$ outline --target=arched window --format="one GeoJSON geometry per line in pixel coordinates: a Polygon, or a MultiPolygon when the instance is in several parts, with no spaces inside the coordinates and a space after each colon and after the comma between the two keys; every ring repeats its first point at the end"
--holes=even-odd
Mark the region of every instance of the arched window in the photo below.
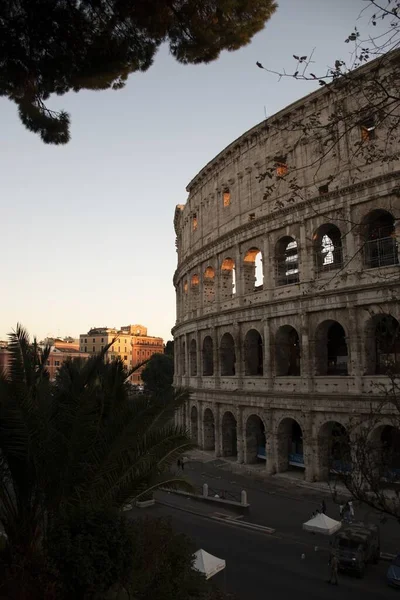
{"type": "Polygon", "coordinates": [[[276,248],[275,258],[276,276],[276,283],[278,286],[296,283],[299,283],[299,266],[297,242],[292,237],[286,236],[278,241],[276,248]]]}
{"type": "Polygon", "coordinates": [[[364,244],[364,263],[367,268],[373,268],[389,266],[398,264],[398,251],[395,233],[395,221],[393,215],[385,210],[378,209],[373,211],[365,218],[362,228],[362,240],[364,244]]]}
{"type": "Polygon", "coordinates": [[[204,303],[210,303],[214,301],[215,297],[215,272],[212,266],[208,266],[205,270],[203,279],[203,283],[204,303]]]}
{"type": "Polygon", "coordinates": [[[341,268],[343,264],[343,258],[341,236],[340,230],[334,225],[330,224],[327,224],[320,227],[315,233],[313,237],[314,247],[314,253],[315,269],[317,274],[336,269],[341,268]]]}
{"type": "Polygon", "coordinates": [[[234,259],[229,258],[225,258],[222,263],[221,270],[221,299],[224,300],[232,298],[236,292],[235,267],[234,259]]]}
{"type": "Polygon", "coordinates": [[[190,349],[189,347],[190,355],[190,375],[192,376],[196,376],[197,374],[197,346],[196,342],[193,338],[190,343],[190,349]]]}
{"type": "Polygon", "coordinates": [[[263,347],[262,338],[259,332],[254,329],[250,329],[245,336],[244,345],[245,373],[245,375],[256,376],[263,375],[263,347]]]}
{"type": "Polygon", "coordinates": [[[213,343],[213,339],[209,336],[205,336],[203,343],[203,376],[212,376],[214,373],[214,362],[213,343]]]}
{"type": "Polygon", "coordinates": [[[367,374],[378,375],[383,375],[393,373],[400,373],[400,324],[394,317],[388,314],[381,314],[373,316],[367,324],[366,333],[366,346],[367,374]]]}
{"type": "Polygon", "coordinates": [[[327,320],[319,325],[316,332],[316,343],[315,347],[316,357],[316,365],[317,375],[326,375],[333,376],[348,375],[348,350],[346,337],[344,329],[337,321],[327,320]]]}
{"type": "Polygon", "coordinates": [[[221,337],[220,351],[221,376],[235,376],[235,361],[236,363],[235,346],[232,334],[226,333],[221,337]]]}
{"type": "Polygon", "coordinates": [[[246,294],[263,289],[263,278],[262,255],[261,251],[257,248],[251,248],[246,253],[244,260],[244,293],[246,294]]]}
{"type": "Polygon", "coordinates": [[[276,374],[278,376],[300,376],[300,343],[297,331],[292,326],[286,325],[279,328],[276,335],[275,344],[276,374]]]}

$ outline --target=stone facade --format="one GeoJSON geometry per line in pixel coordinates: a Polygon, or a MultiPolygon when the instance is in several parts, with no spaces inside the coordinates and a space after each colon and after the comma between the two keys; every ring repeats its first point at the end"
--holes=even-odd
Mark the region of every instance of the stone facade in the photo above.
{"type": "MultiPolygon", "coordinates": [[[[176,207],[174,223],[177,239],[178,265],[174,278],[176,293],[177,319],[173,332],[175,343],[175,386],[188,386],[192,391],[190,403],[177,416],[178,423],[185,424],[200,447],[248,463],[264,459],[269,473],[283,472],[290,465],[301,465],[308,481],[322,480],[328,475],[333,432],[348,427],[350,420],[368,411],[373,397],[377,399],[388,379],[384,374],[386,364],[399,365],[400,344],[398,332],[400,285],[399,281],[400,215],[400,160],[355,165],[348,149],[356,142],[357,127],[338,136],[336,148],[326,160],[319,160],[320,150],[313,141],[291,144],[292,133],[280,125],[296,115],[305,118],[317,110],[328,117],[333,109],[331,96],[323,88],[299,101],[245,133],[205,166],[189,184],[187,203],[176,207]],[[282,180],[271,196],[265,197],[265,184],[258,177],[271,163],[271,157],[282,180]],[[296,164],[302,196],[293,199],[284,175],[296,164]],[[395,328],[395,340],[389,343],[385,333],[389,324],[395,328]],[[275,158],[279,154],[285,157],[283,163],[275,158]]],[[[376,126],[373,144],[384,144],[385,130],[376,126]]]]}

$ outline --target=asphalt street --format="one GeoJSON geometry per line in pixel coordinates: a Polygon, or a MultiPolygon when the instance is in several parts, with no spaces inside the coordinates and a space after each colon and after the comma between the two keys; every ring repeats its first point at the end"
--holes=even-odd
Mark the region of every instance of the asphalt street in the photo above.
{"type": "MultiPolygon", "coordinates": [[[[330,495],[317,489],[304,488],[296,485],[296,481],[284,480],[272,476],[262,480],[247,474],[241,474],[229,471],[229,464],[217,460],[205,463],[197,461],[191,461],[186,464],[184,474],[192,483],[200,488],[204,482],[208,484],[212,490],[220,491],[224,490],[238,495],[242,489],[247,489],[250,512],[245,517],[247,521],[274,528],[280,533],[289,537],[307,541],[309,534],[302,531],[302,523],[309,519],[314,511],[319,508],[322,498],[325,498],[328,516],[339,519],[339,508],[330,495]]],[[[400,552],[400,525],[393,519],[388,519],[384,524],[380,523],[381,539],[381,551],[395,554],[400,552]]],[[[379,517],[367,507],[356,507],[356,519],[379,523],[379,517]]]]}
{"type": "MultiPolygon", "coordinates": [[[[362,580],[346,575],[339,575],[339,586],[332,586],[326,582],[329,572],[327,551],[319,549],[315,552],[314,541],[305,543],[242,529],[169,507],[158,505],[147,514],[157,516],[168,516],[172,521],[176,529],[185,533],[193,539],[197,547],[226,560],[226,590],[237,594],[239,600],[279,599],[296,598],[296,600],[328,600],[339,597],[343,600],[355,598],[362,595],[363,600],[375,600],[391,598],[397,593],[386,585],[385,576],[388,564],[382,561],[376,566],[371,566],[362,580]]],[[[224,588],[224,575],[221,573],[216,576],[216,583],[224,588]]]]}

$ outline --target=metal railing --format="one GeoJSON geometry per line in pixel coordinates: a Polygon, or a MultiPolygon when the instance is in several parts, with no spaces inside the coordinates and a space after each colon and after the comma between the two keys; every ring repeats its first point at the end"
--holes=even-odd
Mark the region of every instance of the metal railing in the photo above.
{"type": "Polygon", "coordinates": [[[399,264],[398,251],[397,243],[395,238],[391,236],[388,237],[375,239],[365,242],[363,251],[364,257],[364,263],[367,268],[373,268],[396,265],[399,264]]]}

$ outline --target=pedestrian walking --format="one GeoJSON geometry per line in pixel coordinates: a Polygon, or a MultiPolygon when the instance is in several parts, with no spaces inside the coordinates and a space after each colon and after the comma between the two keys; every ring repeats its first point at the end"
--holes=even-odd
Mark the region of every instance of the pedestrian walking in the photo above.
{"type": "Polygon", "coordinates": [[[338,559],[335,552],[334,551],[331,555],[329,563],[330,569],[330,577],[328,581],[328,583],[335,585],[338,585],[338,559]]]}
{"type": "Polygon", "coordinates": [[[322,514],[326,514],[326,504],[325,499],[323,499],[321,505],[321,512],[322,514]]]}

